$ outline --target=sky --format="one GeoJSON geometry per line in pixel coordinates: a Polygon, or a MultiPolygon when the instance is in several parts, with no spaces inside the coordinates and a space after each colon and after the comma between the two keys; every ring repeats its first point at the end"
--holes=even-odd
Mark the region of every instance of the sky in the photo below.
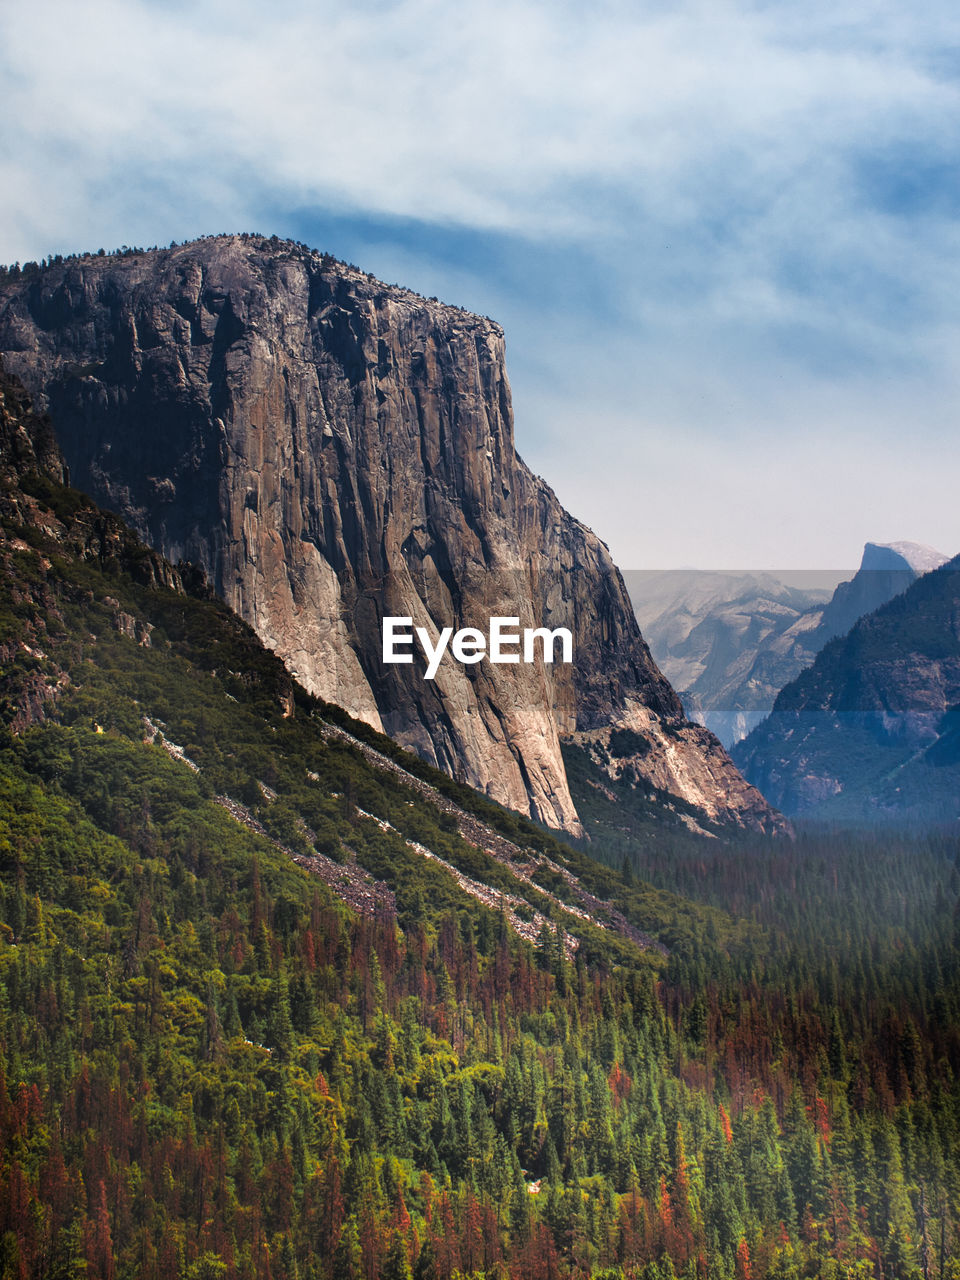
{"type": "Polygon", "coordinates": [[[37,0],[0,6],[0,262],[246,230],[295,238],[393,281],[493,317],[505,327],[519,452],[576,516],[598,531],[624,569],[855,568],[865,541],[912,540],[960,553],[960,439],[960,9],[941,0],[915,7],[883,0],[714,0],[699,2],[484,0],[469,7],[431,0],[273,0],[37,0]]]}

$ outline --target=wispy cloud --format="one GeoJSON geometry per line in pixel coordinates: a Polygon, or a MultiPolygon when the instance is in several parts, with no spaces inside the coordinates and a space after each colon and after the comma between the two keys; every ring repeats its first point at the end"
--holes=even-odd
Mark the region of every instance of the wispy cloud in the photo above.
{"type": "MultiPolygon", "coordinates": [[[[575,425],[591,412],[610,443],[632,423],[631,467],[654,451],[693,478],[718,439],[738,453],[772,437],[769,465],[800,512],[801,488],[789,485],[791,449],[816,446],[832,474],[844,473],[856,521],[870,519],[871,492],[890,493],[897,436],[909,422],[932,445],[943,441],[957,387],[960,19],[953,5],[868,2],[641,4],[609,0],[589,7],[525,0],[456,7],[436,0],[259,3],[36,0],[0,10],[0,59],[6,119],[0,150],[0,257],[7,259],[255,226],[271,231],[336,225],[343,242],[371,252],[363,264],[494,313],[511,325],[514,378],[535,465],[573,477],[564,496],[593,520],[628,499],[622,453],[601,496],[600,463],[581,456],[575,425]],[[849,470],[866,431],[880,444],[864,479],[849,470]]],[[[718,521],[731,502],[746,506],[759,481],[745,465],[728,467],[725,498],[698,481],[697,497],[718,521]]],[[[625,532],[613,540],[624,559],[669,553],[625,532]]],[[[930,536],[910,523],[922,505],[901,492],[903,537],[930,536]]],[[[852,532],[825,513],[823,549],[852,532]]],[[[943,520],[935,531],[960,545],[960,531],[943,520]]]]}
{"type": "Polygon", "coordinates": [[[166,174],[173,187],[201,178],[201,193],[225,177],[232,186],[244,171],[258,183],[377,212],[536,234],[609,232],[626,193],[635,215],[681,230],[738,213],[747,220],[776,212],[787,196],[810,186],[856,200],[847,183],[851,163],[894,146],[921,143],[924,158],[952,156],[957,140],[958,86],[945,72],[941,51],[960,40],[960,25],[946,7],[927,6],[909,27],[893,6],[856,4],[842,21],[842,7],[794,6],[709,3],[664,8],[610,3],[583,9],[531,1],[455,7],[435,0],[356,4],[278,4],[268,11],[245,0],[185,6],[133,0],[40,0],[6,8],[2,22],[8,105],[16,126],[8,151],[67,166],[67,199],[97,173],[166,174]],[[607,213],[605,189],[621,194],[607,213]]]}

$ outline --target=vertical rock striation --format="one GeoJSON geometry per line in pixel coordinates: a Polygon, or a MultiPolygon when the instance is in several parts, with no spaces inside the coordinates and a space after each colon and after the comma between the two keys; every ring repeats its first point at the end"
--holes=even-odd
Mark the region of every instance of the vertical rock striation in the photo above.
{"type": "Polygon", "coordinates": [[[571,832],[580,829],[560,755],[560,737],[603,732],[616,725],[675,728],[647,764],[662,784],[738,823],[769,824],[771,812],[704,731],[685,727],[679,700],[651,660],[617,570],[600,539],[569,515],[516,455],[502,331],[494,322],[413,294],[289,242],[232,235],[163,250],[66,261],[0,287],[0,353],[53,417],[74,482],[117,511],[168,558],[200,562],[217,590],[310,691],[341,706],[506,805],[571,832]],[[568,627],[574,635],[574,665],[463,665],[445,657],[434,681],[424,681],[422,664],[383,666],[380,623],[385,615],[408,616],[434,634],[443,626],[487,628],[490,616],[518,616],[521,627],[568,627]]]}

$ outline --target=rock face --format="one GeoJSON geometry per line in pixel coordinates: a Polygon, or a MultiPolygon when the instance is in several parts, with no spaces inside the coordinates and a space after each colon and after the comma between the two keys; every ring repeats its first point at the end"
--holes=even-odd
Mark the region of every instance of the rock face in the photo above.
{"type": "MultiPolygon", "coordinates": [[[[44,553],[26,570],[20,557],[40,545],[56,551],[67,560],[93,562],[100,570],[129,576],[138,584],[154,590],[210,598],[209,588],[194,565],[172,567],[157,551],[145,546],[115,514],[98,509],[85,495],[61,488],[70,480],[48,415],[36,413],[24,385],[0,364],[0,571],[7,586],[8,612],[0,641],[0,709],[14,734],[45,720],[71,682],[67,664],[51,656],[50,622],[59,641],[70,629],[62,611],[64,600],[83,607],[93,598],[87,585],[60,593],[59,572],[44,553]]],[[[102,604],[112,609],[112,625],[149,649],[152,626],[121,609],[119,600],[104,596],[102,604]]]]}
{"type": "Polygon", "coordinates": [[[810,667],[780,693],[769,718],[734,749],[734,757],[748,776],[788,813],[840,819],[955,821],[960,817],[960,557],[916,579],[907,590],[859,621],[848,634],[827,644],[810,667]]]}
{"type": "MultiPolygon", "coordinates": [[[[556,827],[580,829],[560,755],[560,738],[622,726],[652,731],[684,726],[683,708],[648,654],[618,572],[602,542],[561,508],[550,488],[528,470],[515,453],[502,330],[495,323],[405,291],[290,242],[236,235],[164,250],[68,260],[0,287],[0,353],[53,418],[74,483],[114,510],[170,559],[197,561],[215,587],[309,690],[351,712],[499,801],[556,827]],[[447,656],[433,681],[424,680],[423,664],[384,666],[380,624],[387,615],[408,616],[435,636],[442,626],[487,628],[490,616],[519,617],[521,627],[567,627],[574,636],[574,664],[462,665],[447,656]]],[[[756,826],[778,821],[704,730],[691,726],[644,759],[662,786],[693,797],[720,820],[756,826]]]]}
{"type": "Polygon", "coordinates": [[[931,547],[911,542],[901,541],[888,544],[866,543],[860,567],[851,581],[840,584],[824,611],[815,635],[817,651],[829,640],[848,632],[859,619],[906,590],[918,577],[944,564],[949,558],[931,547]]]}
{"type": "MultiPolygon", "coordinates": [[[[34,499],[45,492],[47,480],[57,485],[69,484],[69,474],[48,415],[36,412],[24,384],[0,363],[0,516],[25,528],[32,528],[62,543],[66,551],[82,560],[94,560],[102,566],[111,563],[143,585],[201,597],[211,595],[201,573],[192,564],[172,566],[129,531],[113,513],[100,511],[86,500],[54,515],[45,514],[34,499]]],[[[1,546],[5,535],[0,533],[1,546]]]]}
{"type": "Polygon", "coordinates": [[[0,470],[10,489],[14,489],[24,477],[32,473],[61,484],[69,483],[67,472],[49,417],[35,412],[23,385],[18,379],[10,375],[0,362],[0,470]]]}

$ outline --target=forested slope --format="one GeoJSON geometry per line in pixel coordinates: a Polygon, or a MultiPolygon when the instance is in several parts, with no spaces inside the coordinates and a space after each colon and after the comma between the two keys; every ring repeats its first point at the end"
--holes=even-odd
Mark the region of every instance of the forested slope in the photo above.
{"type": "Polygon", "coordinates": [[[828,643],[809,668],[779,693],[770,716],[736,747],[734,755],[747,776],[789,814],[830,822],[955,825],[960,815],[960,757],[957,728],[960,711],[960,557],[916,579],[903,593],[859,620],[849,633],[828,643]]]}
{"type": "Polygon", "coordinates": [[[957,1275],[960,1022],[955,843],[819,847],[688,840],[672,861],[623,876],[477,796],[300,691],[244,624],[57,478],[25,420],[2,440],[0,647],[0,1277],[299,1277],[303,1280],[452,1280],[453,1275],[735,1277],[957,1275]]]}

